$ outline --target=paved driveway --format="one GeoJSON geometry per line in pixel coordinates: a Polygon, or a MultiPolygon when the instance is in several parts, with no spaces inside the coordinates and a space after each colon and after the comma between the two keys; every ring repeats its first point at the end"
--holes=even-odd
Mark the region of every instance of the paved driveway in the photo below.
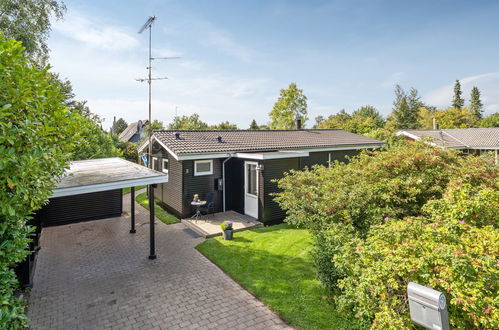
{"type": "MultiPolygon", "coordinates": [[[[288,327],[277,316],[193,248],[203,240],[194,235],[181,224],[167,226],[157,220],[156,229],[156,260],[148,260],[148,212],[137,204],[137,234],[129,234],[129,217],[122,217],[42,229],[41,246],[28,313],[32,329],[176,329],[184,328],[197,329],[201,328],[234,329],[280,329],[288,327]]],[[[129,212],[129,194],[124,200],[124,209],[129,212]]]]}

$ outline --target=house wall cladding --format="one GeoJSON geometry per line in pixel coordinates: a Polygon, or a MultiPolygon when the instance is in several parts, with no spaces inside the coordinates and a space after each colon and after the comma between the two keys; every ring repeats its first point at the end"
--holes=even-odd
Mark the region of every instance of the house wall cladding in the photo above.
{"type": "Polygon", "coordinates": [[[158,186],[155,190],[155,196],[162,201],[168,206],[170,212],[174,213],[177,216],[182,217],[183,215],[182,195],[183,179],[183,165],[181,161],[178,161],[155,141],[153,144],[153,157],[158,157],[159,164],[162,165],[162,161],[166,158],[168,159],[168,182],[160,184],[158,186]]]}
{"type": "Polygon", "coordinates": [[[60,197],[50,199],[48,204],[41,209],[39,215],[42,220],[41,222],[43,227],[50,226],[61,225],[69,223],[100,219],[121,216],[122,210],[122,189],[103,191],[99,192],[60,197]]]}
{"type": "Polygon", "coordinates": [[[329,154],[331,154],[331,161],[337,160],[341,162],[347,162],[348,158],[356,155],[361,151],[357,150],[340,150],[342,151],[311,152],[308,157],[290,158],[286,159],[266,160],[263,162],[264,170],[261,176],[260,192],[261,204],[265,206],[260,208],[260,221],[267,223],[273,223],[278,222],[285,218],[286,214],[274,200],[272,194],[279,191],[277,183],[272,180],[282,178],[286,172],[292,169],[302,169],[306,167],[310,167],[317,164],[327,166],[329,158],[329,154]]]}
{"type": "Polygon", "coordinates": [[[200,199],[205,200],[208,192],[215,192],[214,198],[215,212],[221,212],[223,209],[222,191],[216,190],[216,179],[222,179],[222,163],[224,159],[212,159],[213,163],[213,174],[196,176],[194,174],[194,160],[187,160],[182,162],[183,168],[183,213],[182,211],[184,217],[191,215],[195,212],[195,208],[191,204],[194,194],[198,194],[200,199]]]}

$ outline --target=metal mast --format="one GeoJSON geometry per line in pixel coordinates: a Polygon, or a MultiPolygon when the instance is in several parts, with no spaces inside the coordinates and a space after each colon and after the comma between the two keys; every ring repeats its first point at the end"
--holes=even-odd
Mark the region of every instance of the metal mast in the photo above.
{"type": "MultiPolygon", "coordinates": [[[[148,110],[149,130],[148,139],[149,143],[148,148],[148,167],[152,169],[152,131],[151,127],[152,123],[152,114],[151,116],[152,104],[151,98],[152,96],[152,88],[151,84],[152,74],[152,56],[151,51],[152,47],[152,24],[156,19],[155,15],[148,18],[148,19],[140,29],[138,32],[140,35],[145,29],[149,28],[149,49],[148,68],[147,66],[148,72],[148,80],[147,78],[148,86],[148,110]]],[[[140,81],[145,81],[142,79],[137,79],[140,81]]]]}
{"type": "Polygon", "coordinates": [[[152,61],[159,59],[176,59],[180,57],[158,57],[156,58],[152,57],[152,24],[156,19],[155,15],[148,18],[148,19],[140,29],[138,32],[140,35],[145,29],[149,29],[149,44],[148,71],[148,78],[144,79],[136,79],[137,81],[142,82],[148,82],[148,114],[149,126],[148,143],[149,141],[148,150],[148,167],[152,169],[152,80],[160,80],[169,79],[166,77],[152,78],[152,61]]]}

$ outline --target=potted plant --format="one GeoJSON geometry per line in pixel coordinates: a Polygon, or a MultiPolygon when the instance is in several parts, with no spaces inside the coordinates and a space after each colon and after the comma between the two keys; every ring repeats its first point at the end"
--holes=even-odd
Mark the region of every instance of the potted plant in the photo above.
{"type": "Polygon", "coordinates": [[[233,238],[233,221],[225,221],[219,226],[221,226],[223,237],[226,240],[232,240],[233,238]]]}

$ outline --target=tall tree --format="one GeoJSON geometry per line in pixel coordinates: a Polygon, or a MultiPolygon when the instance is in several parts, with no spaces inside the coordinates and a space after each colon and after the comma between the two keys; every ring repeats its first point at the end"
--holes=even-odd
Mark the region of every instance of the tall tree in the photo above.
{"type": "Polygon", "coordinates": [[[218,130],[237,130],[238,128],[236,124],[233,124],[227,121],[226,121],[219,124],[210,126],[209,129],[218,130]]]}
{"type": "Polygon", "coordinates": [[[260,129],[260,128],[257,123],[255,119],[254,118],[250,124],[250,125],[249,129],[253,130],[257,130],[260,129]]]}
{"type": "Polygon", "coordinates": [[[296,121],[300,118],[303,128],[308,119],[307,114],[307,97],[303,94],[303,90],[297,88],[296,83],[291,83],[287,89],[281,89],[279,97],[273,108],[269,114],[271,120],[268,126],[272,129],[291,129],[296,128],[296,121]]]}
{"type": "Polygon", "coordinates": [[[446,109],[437,111],[434,116],[439,128],[445,129],[460,128],[470,128],[475,126],[477,120],[473,114],[466,108],[451,108],[446,109]]]}
{"type": "Polygon", "coordinates": [[[480,93],[479,89],[475,86],[474,86],[471,91],[470,100],[470,104],[469,109],[470,111],[476,118],[481,119],[483,114],[483,104],[480,98],[480,93]]]}
{"type": "Polygon", "coordinates": [[[419,111],[421,107],[424,107],[424,103],[420,99],[418,92],[415,88],[411,88],[409,95],[404,91],[400,85],[396,85],[395,90],[395,100],[393,104],[394,106],[392,112],[390,116],[390,120],[397,129],[414,129],[419,127],[419,111]]]}
{"type": "Polygon", "coordinates": [[[119,118],[112,126],[112,132],[117,135],[121,134],[128,126],[128,124],[123,118],[119,118]]]}
{"type": "Polygon", "coordinates": [[[63,2],[59,0],[0,0],[0,29],[7,38],[12,38],[22,42],[26,53],[27,57],[40,64],[47,62],[49,49],[46,42],[51,28],[51,18],[62,19],[65,12],[66,8],[63,2]]]}
{"type": "Polygon", "coordinates": [[[169,129],[176,130],[174,129],[183,130],[207,129],[208,129],[208,124],[204,123],[206,122],[201,121],[198,114],[195,113],[190,116],[182,115],[184,116],[175,116],[172,122],[168,125],[168,129],[169,129]]]}
{"type": "Polygon", "coordinates": [[[331,115],[325,120],[324,120],[319,124],[315,126],[315,128],[324,129],[333,128],[342,129],[346,129],[348,125],[352,118],[353,117],[344,110],[346,109],[343,109],[337,113],[333,115],[331,115]]]}
{"type": "Polygon", "coordinates": [[[460,96],[462,96],[461,85],[459,80],[456,80],[456,81],[454,85],[454,95],[452,103],[452,107],[457,109],[461,109],[464,105],[465,100],[460,96]]]}

